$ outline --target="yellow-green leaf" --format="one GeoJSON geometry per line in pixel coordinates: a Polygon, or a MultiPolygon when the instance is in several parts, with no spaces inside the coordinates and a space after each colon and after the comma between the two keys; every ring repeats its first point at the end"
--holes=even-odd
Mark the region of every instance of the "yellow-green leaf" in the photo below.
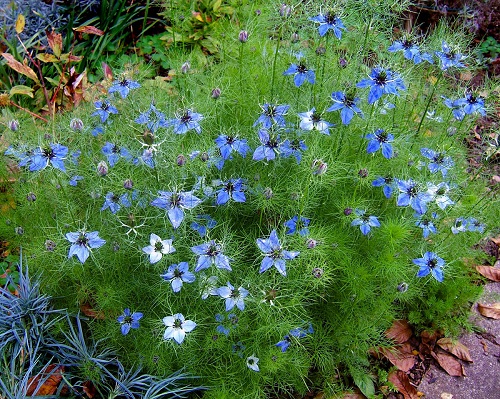
{"type": "Polygon", "coordinates": [[[38,53],[35,57],[45,63],[52,62],[59,62],[58,58],[55,55],[46,53],[38,53]]]}
{"type": "Polygon", "coordinates": [[[32,98],[33,98],[33,88],[27,86],[21,85],[16,85],[11,88],[9,94],[10,92],[10,96],[14,95],[15,94],[21,94],[26,95],[32,98]]]}
{"type": "Polygon", "coordinates": [[[62,50],[62,35],[53,31],[48,31],[47,29],[46,33],[49,45],[56,57],[60,57],[62,50]]]}
{"type": "Polygon", "coordinates": [[[72,29],[75,31],[83,33],[96,35],[99,36],[103,36],[105,32],[93,26],[91,26],[85,25],[87,26],[82,26],[72,29]]]}
{"type": "Polygon", "coordinates": [[[16,21],[15,28],[16,31],[18,35],[19,34],[24,30],[25,24],[25,18],[23,14],[19,14],[16,21]]]}
{"type": "Polygon", "coordinates": [[[213,7],[213,11],[216,12],[218,11],[221,6],[222,2],[222,0],[216,0],[214,3],[213,7]]]}
{"type": "Polygon", "coordinates": [[[40,82],[35,72],[31,68],[26,65],[21,63],[14,58],[11,54],[7,53],[1,53],[2,56],[6,59],[7,63],[7,65],[19,73],[26,76],[34,81],[39,84],[40,82]]]}
{"type": "Polygon", "coordinates": [[[62,54],[60,58],[61,60],[61,61],[65,62],[69,61],[70,62],[80,62],[83,58],[83,56],[75,56],[69,53],[64,53],[66,54],[62,54]]]}

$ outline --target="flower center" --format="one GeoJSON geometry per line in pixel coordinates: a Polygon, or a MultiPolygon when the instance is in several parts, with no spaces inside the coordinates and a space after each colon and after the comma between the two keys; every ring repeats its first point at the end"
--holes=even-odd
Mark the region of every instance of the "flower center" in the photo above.
{"type": "Polygon", "coordinates": [[[308,70],[306,66],[302,63],[300,63],[297,68],[298,72],[298,73],[302,73],[302,74],[307,72],[308,70]]]}
{"type": "Polygon", "coordinates": [[[377,85],[382,86],[386,84],[387,82],[387,74],[385,71],[381,71],[375,79],[374,79],[377,85]]]}
{"type": "Polygon", "coordinates": [[[154,248],[156,252],[161,252],[163,248],[163,245],[161,241],[156,241],[158,242],[155,242],[154,248]]]}
{"type": "Polygon", "coordinates": [[[402,43],[402,45],[404,49],[408,49],[412,47],[413,43],[409,40],[404,40],[402,43]]]}
{"type": "Polygon", "coordinates": [[[119,82],[120,86],[127,87],[129,83],[128,80],[124,79],[123,80],[119,82]]]}
{"type": "Polygon", "coordinates": [[[104,102],[103,104],[102,102],[101,109],[105,111],[107,111],[108,110],[110,105],[106,102],[104,102]]]}
{"type": "Polygon", "coordinates": [[[434,259],[430,259],[427,264],[429,268],[433,269],[434,268],[437,266],[437,260],[433,258],[434,259]]]}
{"type": "Polygon", "coordinates": [[[52,149],[50,148],[46,148],[44,149],[43,150],[43,154],[45,158],[51,159],[55,157],[55,155],[52,149]]]}
{"type": "Polygon", "coordinates": [[[327,12],[325,15],[325,21],[330,25],[335,25],[336,23],[336,15],[332,12],[327,12]]]}
{"type": "Polygon", "coordinates": [[[182,121],[180,122],[186,124],[192,120],[192,119],[191,115],[187,112],[185,114],[181,116],[180,120],[182,121]]]}
{"type": "Polygon", "coordinates": [[[181,328],[182,326],[182,321],[179,319],[175,319],[173,326],[175,328],[181,328]]]}
{"type": "Polygon", "coordinates": [[[275,106],[271,105],[270,104],[264,112],[265,115],[269,117],[273,117],[277,115],[275,106]]]}
{"type": "Polygon", "coordinates": [[[79,238],[77,239],[76,243],[81,246],[87,246],[89,240],[84,234],[80,234],[79,238]]]}

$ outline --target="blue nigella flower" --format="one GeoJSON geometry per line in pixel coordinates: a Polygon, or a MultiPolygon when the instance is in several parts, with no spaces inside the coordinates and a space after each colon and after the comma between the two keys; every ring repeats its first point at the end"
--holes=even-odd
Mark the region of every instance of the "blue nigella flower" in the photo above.
{"type": "Polygon", "coordinates": [[[279,127],[285,127],[286,123],[284,118],[290,106],[288,105],[281,105],[267,104],[267,103],[262,106],[262,113],[259,117],[255,122],[253,126],[261,124],[264,129],[269,129],[275,124],[279,127]]]}
{"type": "Polygon", "coordinates": [[[430,233],[436,234],[437,233],[437,229],[434,224],[432,220],[433,219],[437,219],[438,215],[434,211],[431,215],[431,218],[425,217],[425,215],[421,215],[415,214],[415,216],[419,218],[418,219],[415,223],[416,226],[421,228],[422,229],[423,237],[427,239],[430,233]]]}
{"type": "Polygon", "coordinates": [[[50,164],[55,168],[65,172],[65,168],[64,161],[68,153],[68,147],[58,144],[50,144],[50,146],[43,148],[43,149],[39,147],[34,150],[32,155],[29,160],[29,171],[38,171],[46,168],[50,164]]]}
{"type": "Polygon", "coordinates": [[[101,209],[101,211],[105,210],[109,208],[112,213],[114,214],[120,209],[122,205],[126,207],[130,207],[131,203],[128,197],[127,193],[123,194],[120,196],[115,195],[113,192],[108,192],[105,197],[105,201],[101,209]]]}
{"type": "MultiPolygon", "coordinates": [[[[148,147],[144,149],[142,154],[139,159],[147,166],[150,168],[154,168],[155,166],[154,158],[153,157],[154,153],[154,149],[152,147],[148,147]]],[[[134,162],[135,165],[139,160],[136,160],[134,162]]]]}
{"type": "Polygon", "coordinates": [[[219,313],[215,315],[216,322],[222,323],[216,327],[216,331],[227,336],[229,335],[230,331],[230,329],[235,327],[238,322],[238,317],[233,313],[228,314],[227,316],[227,320],[229,323],[229,328],[222,324],[226,319],[224,315],[219,313]]]}
{"type": "Polygon", "coordinates": [[[391,70],[380,67],[375,67],[371,72],[368,78],[361,80],[357,85],[358,88],[370,87],[370,91],[368,95],[368,103],[372,104],[376,101],[381,98],[383,94],[390,94],[399,95],[398,90],[406,90],[404,83],[399,74],[391,71],[391,70]]]}
{"type": "Polygon", "coordinates": [[[228,203],[227,202],[231,199],[236,202],[240,202],[241,203],[246,201],[245,192],[244,194],[245,186],[242,178],[234,179],[230,178],[225,182],[220,182],[219,186],[222,187],[217,191],[216,204],[221,205],[228,203]]]}
{"type": "Polygon", "coordinates": [[[83,176],[75,175],[71,177],[68,184],[72,186],[77,186],[78,182],[84,179],[83,176]]]}
{"type": "Polygon", "coordinates": [[[428,163],[428,168],[431,173],[436,173],[440,171],[443,177],[446,177],[449,169],[453,167],[454,163],[451,157],[445,156],[445,152],[437,152],[428,148],[421,148],[421,155],[430,160],[431,162],[428,163]]]}
{"type": "Polygon", "coordinates": [[[328,122],[321,119],[321,115],[316,112],[315,108],[312,108],[310,111],[297,114],[301,120],[299,125],[300,129],[308,131],[316,130],[324,134],[329,135],[330,133],[329,128],[335,126],[333,123],[328,122]]]}
{"type": "Polygon", "coordinates": [[[172,225],[176,229],[179,227],[184,217],[183,209],[191,209],[199,205],[202,201],[190,192],[176,192],[158,191],[159,197],[151,202],[151,205],[164,209],[168,209],[167,214],[172,225]]]}
{"type": "Polygon", "coordinates": [[[310,219],[304,217],[300,217],[300,219],[298,215],[295,215],[289,220],[284,223],[285,227],[289,228],[288,229],[286,233],[286,234],[290,235],[296,233],[294,232],[298,232],[300,236],[307,236],[309,233],[308,227],[310,223],[310,219]]]}
{"type": "Polygon", "coordinates": [[[368,134],[364,137],[368,140],[370,140],[367,147],[367,153],[370,154],[382,149],[382,155],[387,159],[392,158],[393,154],[393,149],[390,143],[394,141],[394,136],[391,134],[386,132],[382,129],[377,129],[374,133],[368,134]]]}
{"type": "Polygon", "coordinates": [[[383,192],[385,197],[389,199],[392,195],[396,183],[394,179],[395,178],[389,177],[391,176],[388,176],[384,177],[379,177],[373,181],[372,182],[372,186],[377,187],[383,187],[383,192]]]}
{"type": "Polygon", "coordinates": [[[172,253],[176,251],[172,244],[172,239],[163,240],[157,235],[151,232],[150,239],[150,245],[141,249],[143,252],[149,255],[150,263],[154,264],[160,261],[164,255],[172,253]]]}
{"type": "Polygon", "coordinates": [[[131,313],[129,308],[125,308],[123,314],[118,317],[117,320],[121,326],[121,332],[123,335],[127,335],[131,328],[136,329],[140,328],[139,321],[143,316],[142,312],[137,312],[131,313]]]}
{"type": "Polygon", "coordinates": [[[72,244],[68,254],[68,258],[71,258],[75,254],[79,260],[82,264],[86,261],[90,254],[91,249],[98,248],[105,244],[107,242],[100,238],[97,231],[89,232],[82,231],[80,232],[70,232],[65,235],[67,240],[72,244]]]}
{"type": "Polygon", "coordinates": [[[240,341],[238,341],[238,342],[232,345],[232,353],[236,354],[241,358],[243,358],[243,353],[246,348],[246,346],[240,341]]]}
{"type": "Polygon", "coordinates": [[[288,349],[292,342],[292,337],[298,338],[298,339],[306,337],[308,333],[313,333],[314,331],[311,324],[310,324],[308,329],[301,328],[301,327],[290,330],[289,334],[285,335],[284,339],[283,340],[278,342],[275,346],[281,349],[281,352],[286,352],[287,348],[288,349]]]}
{"type": "Polygon", "coordinates": [[[217,296],[217,280],[218,280],[217,276],[211,276],[207,277],[202,273],[199,280],[200,281],[201,291],[201,296],[202,300],[206,300],[209,296],[217,296]]]}
{"type": "Polygon", "coordinates": [[[226,160],[230,158],[232,150],[238,152],[242,157],[246,157],[247,152],[251,150],[247,143],[247,139],[238,139],[238,137],[234,135],[221,135],[215,139],[215,143],[216,143],[220,151],[222,158],[226,160]]]}
{"type": "Polygon", "coordinates": [[[239,310],[243,311],[245,307],[244,300],[249,294],[248,290],[240,286],[237,290],[228,282],[226,286],[221,287],[217,289],[217,293],[220,297],[225,299],[225,310],[228,311],[232,310],[236,306],[239,310]]]}
{"type": "Polygon", "coordinates": [[[296,87],[300,87],[306,80],[311,84],[315,84],[315,74],[313,70],[307,68],[303,61],[298,64],[293,64],[282,74],[285,76],[294,75],[294,83],[296,87]]]}
{"type": "Polygon", "coordinates": [[[175,134],[184,134],[191,130],[195,130],[199,135],[201,132],[201,127],[199,123],[203,118],[201,114],[194,112],[190,109],[186,109],[181,115],[166,122],[170,125],[173,126],[175,134]]]}
{"type": "Polygon", "coordinates": [[[4,155],[10,155],[17,159],[19,161],[18,166],[21,167],[26,166],[31,162],[31,158],[33,154],[33,150],[27,150],[24,145],[19,149],[17,149],[11,145],[9,145],[9,146],[4,153],[4,155]]]}
{"type": "Polygon", "coordinates": [[[107,158],[109,164],[112,168],[121,157],[122,157],[128,160],[132,160],[132,156],[126,148],[122,147],[121,148],[110,142],[106,142],[106,143],[102,148],[102,152],[107,158]]]}
{"type": "Polygon", "coordinates": [[[329,30],[332,30],[335,36],[340,40],[342,35],[342,30],[346,29],[342,22],[340,18],[336,16],[333,12],[330,11],[324,14],[320,14],[314,17],[311,17],[310,20],[319,23],[318,30],[320,36],[324,36],[329,30]]]}
{"type": "Polygon", "coordinates": [[[420,50],[417,44],[413,43],[411,40],[406,39],[399,41],[395,41],[388,49],[389,52],[403,51],[404,57],[409,60],[413,60],[414,64],[418,64],[425,60],[432,64],[435,63],[431,54],[425,53],[421,54],[420,50]]]}
{"type": "Polygon", "coordinates": [[[78,165],[78,160],[81,154],[81,151],[79,150],[78,150],[71,152],[70,155],[71,162],[75,165],[78,165]]]}
{"type": "Polygon", "coordinates": [[[181,262],[178,264],[174,264],[170,265],[168,269],[164,274],[160,275],[165,281],[169,281],[171,283],[172,291],[176,293],[180,291],[184,282],[191,283],[195,281],[195,275],[189,271],[189,266],[187,262],[181,262]]]}
{"type": "Polygon", "coordinates": [[[474,218],[469,218],[467,221],[467,227],[470,232],[478,232],[483,233],[486,226],[474,218]]]}
{"type": "Polygon", "coordinates": [[[208,215],[202,214],[204,215],[196,215],[196,220],[198,220],[199,221],[192,222],[190,227],[194,230],[198,232],[201,237],[207,236],[206,235],[208,230],[213,228],[216,226],[217,222],[209,215],[208,215]]]}
{"type": "Polygon", "coordinates": [[[444,104],[450,109],[452,110],[452,113],[456,120],[462,121],[465,116],[465,113],[462,99],[454,100],[449,99],[444,96],[440,96],[444,99],[444,104]]]}
{"type": "Polygon", "coordinates": [[[222,253],[222,246],[214,241],[216,240],[212,240],[207,243],[201,244],[200,245],[191,247],[191,250],[197,255],[199,255],[196,266],[194,271],[198,272],[209,267],[213,264],[215,264],[217,268],[226,270],[231,271],[230,262],[232,260],[222,253]]]}
{"type": "Polygon", "coordinates": [[[476,112],[483,116],[487,115],[483,98],[476,96],[472,92],[467,92],[464,99],[460,99],[455,101],[456,105],[462,106],[463,112],[468,115],[472,114],[476,112]]]}
{"type": "Polygon", "coordinates": [[[291,260],[297,257],[301,253],[298,251],[289,251],[283,250],[277,235],[276,230],[273,230],[268,239],[264,239],[260,238],[256,240],[257,245],[265,256],[262,261],[259,273],[263,273],[274,265],[280,274],[286,277],[286,260],[291,260]]]}
{"type": "Polygon", "coordinates": [[[138,82],[126,79],[122,79],[121,81],[114,81],[111,86],[108,90],[108,93],[111,93],[118,92],[123,99],[127,97],[130,91],[131,90],[139,88],[141,86],[138,82]]]}
{"type": "Polygon", "coordinates": [[[292,156],[296,158],[297,164],[300,164],[302,157],[302,151],[308,150],[306,145],[305,145],[304,141],[296,139],[291,140],[287,139],[280,145],[280,153],[283,158],[287,158],[292,156]]]}
{"type": "Polygon", "coordinates": [[[154,104],[150,104],[150,108],[143,113],[139,115],[139,117],[135,119],[135,122],[139,124],[145,124],[148,130],[154,133],[160,128],[167,128],[170,124],[166,121],[165,116],[162,112],[158,111],[154,104]]]}
{"type": "Polygon", "coordinates": [[[424,214],[427,209],[427,202],[431,201],[432,197],[429,193],[420,191],[419,185],[411,179],[407,180],[397,180],[398,190],[399,188],[400,193],[397,199],[397,206],[406,206],[410,205],[418,214],[424,214]]]}
{"type": "Polygon", "coordinates": [[[442,282],[444,278],[442,269],[445,265],[445,261],[432,252],[426,252],[422,258],[415,259],[411,262],[420,267],[420,268],[417,274],[418,277],[424,277],[431,273],[434,278],[439,282],[442,282]]]}
{"type": "Polygon", "coordinates": [[[167,328],[164,333],[163,338],[164,340],[168,340],[172,339],[176,341],[177,344],[181,344],[185,338],[187,332],[191,332],[197,325],[196,323],[190,320],[185,320],[185,317],[180,313],[165,317],[162,321],[167,328]]]}
{"type": "Polygon", "coordinates": [[[258,133],[260,141],[262,145],[256,148],[253,154],[253,160],[261,160],[265,159],[268,161],[276,159],[276,154],[279,153],[280,141],[279,135],[274,136],[274,135],[271,136],[269,131],[265,129],[260,129],[258,133]]]}
{"type": "Polygon", "coordinates": [[[444,40],[442,43],[442,52],[436,51],[435,53],[441,62],[441,69],[446,70],[451,67],[462,68],[466,66],[461,62],[466,58],[462,54],[456,53],[452,51],[444,40]]]}
{"type": "Polygon", "coordinates": [[[448,206],[455,203],[449,198],[447,194],[450,190],[449,186],[446,182],[442,182],[436,185],[431,183],[427,183],[428,190],[427,191],[431,196],[431,201],[435,201],[439,208],[444,210],[448,206]]]}
{"type": "Polygon", "coordinates": [[[367,235],[370,231],[372,227],[380,227],[380,223],[376,216],[371,216],[367,215],[365,210],[355,209],[355,213],[358,217],[351,222],[351,226],[359,226],[361,231],[363,235],[367,235]]]}
{"type": "Polygon", "coordinates": [[[331,107],[325,111],[330,112],[340,110],[340,114],[343,125],[348,125],[351,121],[355,114],[356,114],[363,118],[363,114],[361,110],[357,105],[359,102],[361,100],[350,93],[346,94],[340,91],[331,93],[331,97],[334,103],[331,107]]]}
{"type": "Polygon", "coordinates": [[[96,101],[94,104],[96,108],[95,112],[90,115],[93,116],[99,116],[101,120],[102,123],[106,122],[110,114],[118,114],[118,110],[107,100],[103,100],[105,101],[96,101]]]}
{"type": "Polygon", "coordinates": [[[98,125],[92,129],[91,134],[95,137],[96,137],[100,134],[103,134],[105,129],[104,126],[100,125],[98,125]]]}
{"type": "Polygon", "coordinates": [[[452,233],[454,234],[458,234],[458,233],[467,231],[469,222],[466,218],[462,217],[458,217],[455,221],[453,226],[451,228],[452,233]]]}

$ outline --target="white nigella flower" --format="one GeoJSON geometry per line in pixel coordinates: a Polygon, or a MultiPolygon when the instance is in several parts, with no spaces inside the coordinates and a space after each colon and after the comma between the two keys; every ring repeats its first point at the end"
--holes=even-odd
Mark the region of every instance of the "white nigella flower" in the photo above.
{"type": "Polygon", "coordinates": [[[329,128],[335,125],[321,119],[321,117],[315,110],[313,107],[310,111],[297,114],[301,119],[299,127],[304,130],[309,131],[313,130],[317,130],[321,133],[329,135],[329,128]]]}
{"type": "Polygon", "coordinates": [[[429,183],[427,185],[428,189],[427,191],[432,197],[435,201],[439,208],[444,210],[448,205],[452,205],[455,203],[448,197],[447,193],[451,190],[447,183],[443,182],[436,185],[429,183]]]}
{"type": "Polygon", "coordinates": [[[252,370],[258,372],[260,371],[258,366],[259,358],[257,358],[253,353],[253,355],[247,358],[247,367],[252,370]]]}
{"type": "Polygon", "coordinates": [[[150,245],[142,249],[145,253],[149,255],[150,259],[150,263],[154,264],[160,261],[163,255],[175,252],[175,248],[172,245],[172,239],[163,240],[156,234],[152,233],[150,236],[150,245]]]}
{"type": "Polygon", "coordinates": [[[197,324],[190,320],[186,320],[182,314],[179,313],[172,316],[168,316],[163,318],[163,322],[167,327],[163,336],[163,339],[166,340],[174,339],[178,344],[182,343],[185,337],[186,333],[191,332],[195,328],[197,324]]]}

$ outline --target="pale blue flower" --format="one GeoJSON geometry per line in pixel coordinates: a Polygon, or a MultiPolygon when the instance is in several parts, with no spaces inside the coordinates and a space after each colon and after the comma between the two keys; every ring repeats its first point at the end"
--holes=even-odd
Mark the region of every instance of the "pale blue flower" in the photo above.
{"type": "Polygon", "coordinates": [[[400,193],[397,199],[397,206],[406,206],[410,205],[418,214],[424,214],[427,209],[427,203],[432,200],[432,196],[426,192],[422,192],[419,185],[411,179],[407,180],[397,180],[398,190],[399,188],[400,193]]]}
{"type": "Polygon", "coordinates": [[[256,148],[253,154],[253,160],[261,160],[266,159],[267,161],[274,160],[279,152],[280,143],[280,139],[279,135],[271,135],[269,131],[265,129],[260,129],[258,133],[260,141],[262,145],[256,148]]]}
{"type": "Polygon", "coordinates": [[[414,264],[420,267],[416,277],[424,277],[431,273],[434,278],[439,282],[442,282],[444,278],[442,269],[445,265],[445,261],[432,252],[426,252],[422,258],[412,259],[414,264]]]}
{"type": "Polygon", "coordinates": [[[110,114],[118,114],[118,110],[107,100],[103,100],[105,101],[96,101],[94,104],[96,108],[95,112],[90,115],[93,116],[99,116],[101,120],[102,123],[106,122],[106,121],[109,117],[110,114]]]}
{"type": "Polygon", "coordinates": [[[221,186],[217,192],[216,201],[216,205],[222,205],[227,203],[231,198],[233,201],[241,203],[246,202],[245,191],[244,193],[245,187],[243,179],[239,178],[237,179],[229,179],[225,182],[220,182],[219,186],[221,186]]]}
{"type": "Polygon", "coordinates": [[[169,125],[173,126],[175,134],[184,134],[191,130],[195,130],[199,135],[201,132],[201,127],[199,123],[203,118],[201,114],[194,112],[190,109],[186,109],[179,117],[166,121],[169,125]]]}
{"type": "Polygon", "coordinates": [[[142,249],[143,252],[149,255],[150,263],[153,264],[159,262],[162,258],[162,256],[168,254],[172,253],[176,251],[172,244],[172,239],[163,240],[157,235],[151,232],[150,239],[150,245],[142,249]]]}
{"type": "Polygon", "coordinates": [[[262,113],[259,117],[255,122],[253,126],[261,124],[264,129],[269,129],[275,124],[279,127],[285,127],[286,123],[284,118],[290,106],[288,105],[281,105],[267,104],[267,103],[262,106],[262,113]]]}
{"type": "Polygon", "coordinates": [[[222,246],[214,241],[216,240],[212,240],[207,243],[201,244],[200,245],[191,247],[191,250],[197,255],[199,255],[196,266],[194,271],[198,272],[209,267],[213,264],[215,264],[217,268],[226,270],[231,271],[230,262],[230,258],[222,253],[222,246]]]}
{"type": "Polygon", "coordinates": [[[321,13],[315,17],[311,17],[310,20],[319,23],[318,30],[320,36],[322,37],[330,30],[332,30],[335,36],[340,40],[342,35],[342,30],[346,29],[341,20],[341,19],[332,12],[330,11],[324,14],[321,13]]]}
{"type": "Polygon", "coordinates": [[[312,110],[302,113],[297,114],[301,120],[299,125],[300,129],[308,131],[316,130],[321,133],[328,135],[330,134],[329,128],[334,126],[336,126],[332,123],[325,121],[321,119],[321,115],[316,112],[315,108],[310,109],[312,110]]]}
{"type": "Polygon", "coordinates": [[[307,68],[303,61],[298,64],[293,64],[282,74],[286,76],[290,75],[294,75],[294,83],[296,87],[300,87],[306,80],[311,84],[315,84],[315,74],[313,70],[307,68]]]}
{"type": "Polygon", "coordinates": [[[32,155],[29,159],[29,171],[38,171],[46,168],[50,164],[55,168],[60,170],[64,172],[66,171],[65,167],[64,162],[68,153],[68,147],[64,146],[60,144],[51,144],[48,146],[43,148],[39,147],[34,150],[32,155]]]}
{"type": "Polygon", "coordinates": [[[90,232],[81,231],[79,232],[70,232],[65,235],[67,240],[72,244],[69,251],[68,258],[70,258],[75,254],[79,260],[82,264],[86,261],[90,254],[91,249],[98,248],[104,245],[107,242],[98,236],[98,231],[90,232]]]}
{"type": "Polygon", "coordinates": [[[117,320],[121,326],[121,332],[123,335],[127,335],[131,329],[138,329],[140,326],[139,321],[143,316],[142,312],[137,312],[131,313],[129,308],[125,308],[122,315],[118,316],[117,320]]]}
{"type": "Polygon", "coordinates": [[[442,182],[436,185],[432,183],[427,183],[428,192],[432,197],[431,201],[435,201],[439,208],[444,210],[448,206],[455,204],[447,195],[450,190],[449,186],[446,182],[442,182]]]}
{"type": "Polygon", "coordinates": [[[191,209],[200,204],[202,200],[193,195],[191,191],[185,192],[175,192],[158,191],[159,197],[151,202],[151,205],[163,209],[167,209],[167,214],[172,225],[176,229],[179,227],[184,217],[183,209],[191,209]]]}
{"type": "Polygon", "coordinates": [[[256,240],[257,245],[265,256],[262,261],[259,273],[263,273],[274,265],[280,274],[286,277],[286,260],[291,260],[297,257],[301,253],[298,251],[287,251],[282,248],[277,235],[276,230],[273,230],[268,239],[264,239],[260,238],[256,240]]]}
{"type": "Polygon", "coordinates": [[[197,324],[190,320],[185,320],[185,317],[181,313],[177,313],[172,316],[168,316],[163,319],[163,324],[167,327],[164,333],[163,338],[164,340],[168,340],[173,339],[179,344],[181,344],[185,338],[186,334],[190,332],[195,328],[197,324]]]}
{"type": "Polygon", "coordinates": [[[172,291],[176,293],[180,291],[182,287],[184,282],[191,283],[195,281],[195,275],[189,271],[189,266],[187,262],[181,262],[178,264],[173,264],[169,266],[168,270],[164,274],[160,275],[165,281],[169,281],[171,283],[172,291]]]}
{"type": "Polygon", "coordinates": [[[380,67],[376,67],[371,72],[368,78],[361,80],[356,86],[360,88],[370,87],[370,91],[368,97],[368,103],[372,104],[379,99],[385,94],[390,94],[399,95],[399,90],[406,90],[404,83],[399,74],[391,71],[391,70],[380,67]]]}
{"type": "Polygon", "coordinates": [[[330,112],[340,110],[340,114],[343,125],[348,125],[351,121],[355,114],[356,114],[363,118],[363,113],[357,105],[360,101],[359,97],[356,97],[351,93],[346,94],[339,91],[331,93],[331,97],[334,103],[331,107],[325,111],[330,112]]]}
{"type": "Polygon", "coordinates": [[[139,88],[141,86],[138,82],[126,79],[122,79],[121,81],[114,81],[108,90],[108,93],[111,93],[118,92],[123,99],[127,97],[130,91],[131,90],[139,88]]]}
{"type": "Polygon", "coordinates": [[[221,287],[217,289],[217,293],[221,298],[225,299],[225,310],[228,311],[232,310],[236,306],[239,310],[243,311],[245,307],[244,300],[249,294],[248,290],[240,286],[237,290],[228,282],[226,286],[221,287]]]}
{"type": "Polygon", "coordinates": [[[380,223],[377,217],[372,215],[367,215],[365,210],[355,209],[355,213],[358,217],[351,222],[351,226],[359,226],[361,231],[363,235],[367,235],[371,230],[372,227],[380,227],[380,223]]]}

